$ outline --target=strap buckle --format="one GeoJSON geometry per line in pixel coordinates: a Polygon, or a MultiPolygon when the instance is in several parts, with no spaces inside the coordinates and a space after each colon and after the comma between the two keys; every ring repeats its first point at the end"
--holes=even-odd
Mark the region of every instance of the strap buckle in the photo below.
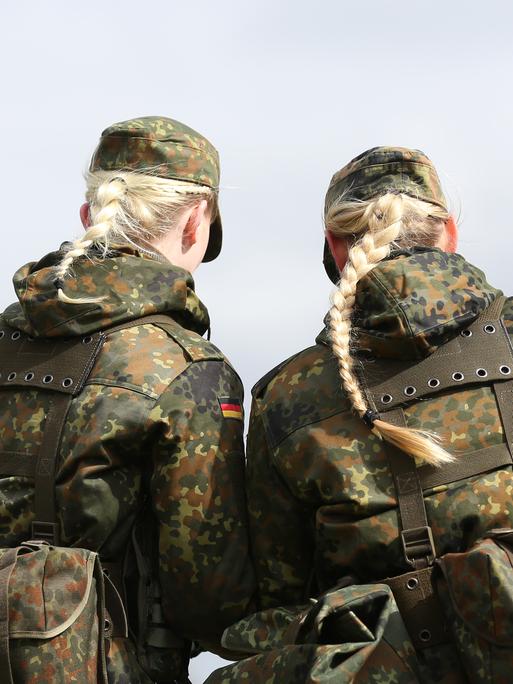
{"type": "Polygon", "coordinates": [[[430,566],[436,557],[435,547],[431,527],[429,526],[421,526],[421,527],[406,529],[401,532],[401,539],[405,558],[408,563],[415,568],[425,565],[430,566]],[[418,563],[424,559],[424,563],[418,563]]]}
{"type": "Polygon", "coordinates": [[[31,527],[31,540],[40,540],[53,546],[58,545],[57,524],[49,522],[33,521],[31,527]]]}

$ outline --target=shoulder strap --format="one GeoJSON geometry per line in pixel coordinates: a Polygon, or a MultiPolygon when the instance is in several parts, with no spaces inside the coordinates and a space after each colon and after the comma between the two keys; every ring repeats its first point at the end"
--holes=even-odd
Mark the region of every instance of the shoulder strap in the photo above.
{"type": "MultiPolygon", "coordinates": [[[[31,537],[55,544],[59,543],[55,505],[54,479],[56,462],[62,431],[72,399],[80,392],[91,370],[105,337],[101,332],[76,338],[58,339],[35,339],[2,323],[0,327],[0,388],[20,387],[24,389],[35,388],[50,393],[50,406],[46,419],[43,438],[35,466],[35,496],[34,507],[35,517],[32,524],[31,537]]],[[[9,462],[12,461],[14,472],[18,472],[15,462],[19,455],[2,453],[0,457],[2,469],[9,473],[9,462]]]]}
{"type": "Polygon", "coordinates": [[[428,358],[374,387],[364,389],[376,408],[377,401],[381,402],[380,418],[401,426],[406,424],[404,412],[401,406],[449,387],[452,378],[454,385],[464,383],[467,367],[474,370],[466,384],[490,384],[489,375],[495,376],[494,388],[506,439],[506,444],[481,449],[454,463],[437,468],[427,465],[417,468],[414,459],[391,445],[385,444],[394,481],[400,515],[401,537],[405,559],[416,570],[430,566],[437,555],[424,504],[423,489],[452,482],[511,464],[513,459],[513,414],[505,409],[513,397],[513,380],[508,380],[513,364],[513,353],[508,335],[500,319],[505,297],[498,297],[462,335],[462,339],[467,341],[474,338],[473,345],[465,345],[459,340],[453,340],[440,348],[428,358]],[[423,387],[418,380],[428,378],[423,387]]]}

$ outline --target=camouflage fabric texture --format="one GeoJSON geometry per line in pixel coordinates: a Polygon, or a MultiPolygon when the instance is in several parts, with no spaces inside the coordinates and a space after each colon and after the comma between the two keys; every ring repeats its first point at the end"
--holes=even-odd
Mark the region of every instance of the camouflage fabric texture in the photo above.
{"type": "MultiPolygon", "coordinates": [[[[384,445],[352,410],[342,388],[326,329],[318,337],[315,345],[293,356],[264,377],[254,388],[247,448],[247,489],[252,550],[256,567],[260,610],[278,610],[280,606],[297,606],[341,583],[374,585],[382,579],[408,571],[399,537],[399,515],[395,488],[384,445]]],[[[372,363],[373,359],[399,359],[412,365],[455,336],[501,293],[488,284],[482,272],[459,255],[426,248],[393,254],[358,283],[354,319],[354,352],[358,363],[372,363]]],[[[513,527],[512,468],[507,466],[482,475],[424,491],[426,511],[438,554],[464,552],[491,529],[513,527]]],[[[447,449],[459,457],[480,448],[504,443],[505,439],[492,388],[486,385],[469,386],[408,404],[405,410],[407,425],[436,432],[447,449]]],[[[423,650],[417,657],[423,682],[463,682],[455,649],[451,646],[423,650]]],[[[503,313],[508,330],[513,335],[513,301],[507,300],[503,313]]],[[[395,681],[393,667],[382,681],[395,681]]]]}
{"type": "MultiPolygon", "coordinates": [[[[356,157],[333,175],[326,194],[325,203],[325,212],[342,195],[346,201],[355,200],[371,200],[388,192],[401,193],[440,206],[447,211],[447,202],[443,192],[437,172],[429,158],[422,151],[398,147],[374,147],[356,157]]],[[[338,282],[340,276],[326,241],[323,260],[327,274],[334,283],[338,282]]]]}
{"type": "MultiPolygon", "coordinates": [[[[78,681],[88,683],[107,682],[103,644],[103,608],[102,595],[97,596],[96,585],[103,582],[102,573],[96,554],[84,549],[57,549],[43,545],[31,547],[27,545],[21,548],[8,585],[9,626],[10,640],[9,647],[11,668],[13,681],[29,684],[54,684],[58,682],[78,681]]],[[[6,549],[0,549],[0,563],[6,554],[6,549]]],[[[7,681],[6,672],[2,669],[3,681],[7,681]]]]}
{"type": "MultiPolygon", "coordinates": [[[[78,296],[105,296],[100,304],[68,304],[58,301],[52,266],[63,256],[57,252],[21,268],[13,277],[19,301],[4,312],[4,321],[30,336],[50,338],[82,335],[148,314],[165,313],[176,321],[171,333],[147,323],[109,334],[81,393],[73,399],[63,433],[56,482],[56,496],[63,544],[98,551],[103,561],[120,561],[129,545],[133,527],[143,500],[149,497],[152,514],[147,535],[158,537],[158,567],[165,623],[184,645],[176,648],[176,663],[183,663],[189,640],[197,640],[204,647],[222,652],[220,638],[224,628],[244,615],[254,588],[253,572],[248,560],[244,475],[243,425],[242,414],[227,418],[221,407],[224,402],[241,406],[243,392],[240,379],[220,351],[201,337],[209,325],[208,312],[194,292],[194,281],[186,271],[145,257],[127,248],[114,251],[100,262],[86,258],[76,259],[65,290],[78,296]],[[144,473],[152,469],[148,487],[143,484],[144,473]]],[[[48,393],[14,388],[0,392],[2,449],[35,459],[40,448],[49,402],[48,393]]],[[[20,476],[0,479],[1,495],[0,547],[15,547],[28,538],[33,517],[33,480],[20,476]]],[[[146,681],[140,672],[127,673],[135,659],[132,645],[115,644],[109,666],[110,683],[146,681]]]]}
{"type": "Polygon", "coordinates": [[[239,647],[259,653],[236,664],[217,670],[206,680],[206,684],[228,684],[247,681],[253,684],[266,684],[270,682],[312,684],[319,682],[347,682],[381,684],[392,681],[398,684],[414,684],[421,681],[414,651],[389,587],[382,585],[363,585],[337,589],[324,595],[302,610],[279,609],[264,611],[229,628],[224,634],[224,643],[233,650],[239,647]]]}
{"type": "MultiPolygon", "coordinates": [[[[110,126],[103,131],[98,145],[91,159],[89,170],[93,172],[101,170],[106,171],[132,171],[207,186],[217,193],[219,189],[220,173],[219,155],[216,149],[204,136],[181,122],[165,117],[147,116],[116,123],[110,126]]],[[[218,207],[213,214],[210,239],[204,261],[210,261],[216,258],[221,251],[222,241],[222,225],[218,207]]]]}

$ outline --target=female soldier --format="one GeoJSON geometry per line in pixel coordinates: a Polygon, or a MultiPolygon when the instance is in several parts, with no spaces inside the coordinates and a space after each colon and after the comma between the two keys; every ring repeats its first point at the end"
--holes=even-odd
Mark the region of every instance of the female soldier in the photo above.
{"type": "MultiPolygon", "coordinates": [[[[224,627],[243,615],[252,591],[252,572],[248,563],[243,488],[242,387],[238,376],[218,349],[201,337],[209,328],[209,313],[195,293],[191,274],[201,262],[215,260],[221,249],[221,224],[217,206],[219,168],[217,151],[203,136],[177,121],[161,117],[145,117],[111,125],[103,133],[87,174],[87,202],[80,210],[86,233],[56,252],[20,268],[13,278],[19,301],[4,312],[2,337],[30,352],[30,344],[56,345],[69,338],[89,345],[99,330],[102,344],[82,390],[72,398],[62,429],[56,471],[56,525],[41,520],[46,514],[37,497],[34,515],[33,481],[23,469],[22,456],[34,462],[56,425],[44,425],[53,393],[41,391],[36,372],[11,373],[0,392],[0,428],[3,456],[1,547],[13,547],[30,538],[45,538],[50,525],[51,540],[98,551],[122,593],[121,566],[123,559],[133,640],[112,639],[107,668],[110,682],[185,681],[192,639],[215,650],[224,627]],[[151,587],[145,600],[138,589],[143,575],[143,594],[151,587]]],[[[68,681],[75,645],[61,662],[30,664],[33,681],[68,681]]],[[[74,378],[66,378],[57,386],[58,366],[54,369],[41,380],[49,390],[70,387],[74,378]]],[[[2,351],[2,365],[14,364],[13,352],[2,351]]]]}
{"type": "MultiPolygon", "coordinates": [[[[507,408],[510,395],[511,348],[499,318],[513,326],[512,302],[487,283],[482,272],[455,253],[458,234],[431,161],[419,151],[400,148],[374,148],[355,158],[332,178],[325,201],[325,269],[337,284],[326,327],[312,346],[279,365],[255,385],[248,443],[247,490],[261,613],[226,631],[224,643],[252,653],[265,652],[212,677],[211,681],[240,681],[250,672],[253,681],[314,682],[461,682],[508,681],[513,663],[503,650],[503,679],[492,679],[490,645],[478,647],[474,632],[483,636],[485,629],[469,630],[456,617],[473,610],[475,619],[491,610],[485,599],[489,563],[472,591],[462,569],[467,549],[492,529],[513,527],[511,460],[513,429],[507,408]],[[452,598],[460,592],[463,600],[444,618],[433,585],[433,564],[441,556],[452,598]],[[274,607],[303,603],[310,597],[321,597],[304,612],[274,607]]],[[[496,596],[495,609],[510,628],[513,617],[513,600],[507,609],[496,596]]]]}

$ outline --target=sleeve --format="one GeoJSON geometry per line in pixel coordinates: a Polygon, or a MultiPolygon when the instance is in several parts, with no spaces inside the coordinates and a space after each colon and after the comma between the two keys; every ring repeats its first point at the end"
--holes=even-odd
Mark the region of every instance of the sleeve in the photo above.
{"type": "Polygon", "coordinates": [[[201,361],[192,364],[175,379],[154,408],[153,419],[161,425],[161,434],[155,447],[151,493],[153,508],[159,524],[159,569],[165,617],[170,626],[181,636],[198,641],[206,648],[219,651],[218,646],[223,629],[245,615],[254,591],[254,576],[249,556],[246,506],[244,488],[244,460],[242,408],[243,390],[237,375],[224,361],[201,361]]]}
{"type": "Polygon", "coordinates": [[[254,400],[251,413],[247,447],[247,493],[251,542],[257,580],[259,609],[264,609],[272,607],[303,603],[308,594],[310,582],[313,574],[314,540],[313,511],[292,494],[283,475],[275,463],[266,436],[258,400],[254,400]]]}

